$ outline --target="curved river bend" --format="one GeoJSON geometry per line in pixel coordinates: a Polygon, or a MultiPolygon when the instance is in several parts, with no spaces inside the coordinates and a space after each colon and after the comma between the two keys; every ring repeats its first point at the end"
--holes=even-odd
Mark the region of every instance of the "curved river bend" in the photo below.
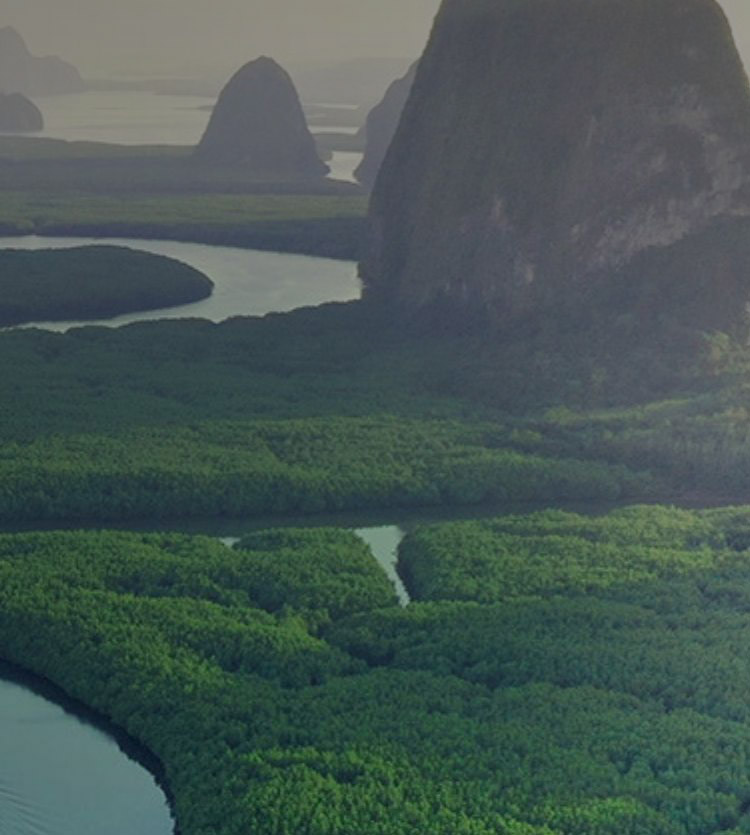
{"type": "Polygon", "coordinates": [[[36,681],[0,663],[0,833],[6,835],[166,835],[173,833],[174,825],[165,796],[146,769],[127,756],[114,738],[73,708],[56,703],[57,697],[36,681]]]}
{"type": "MultiPolygon", "coordinates": [[[[59,695],[34,685],[33,681],[0,664],[0,834],[8,835],[169,835],[174,829],[166,798],[149,772],[126,755],[114,737],[62,703],[59,695]]],[[[217,322],[237,315],[260,315],[333,301],[347,301],[359,298],[361,289],[353,263],[317,258],[177,242],[119,239],[25,237],[0,239],[0,248],[33,249],[60,248],[107,243],[173,257],[198,269],[210,277],[216,286],[211,297],[195,304],[123,316],[103,321],[45,323],[31,324],[60,332],[79,325],[119,326],[137,321],[197,317],[217,322]]]]}
{"type": "MultiPolygon", "coordinates": [[[[127,757],[114,738],[58,704],[59,696],[30,688],[0,664],[0,835],[171,835],[173,828],[166,799],[146,769],[127,757]]],[[[195,304],[120,317],[95,323],[114,326],[131,322],[169,318],[204,318],[217,322],[237,315],[259,315],[332,301],[347,301],[359,298],[361,290],[354,263],[317,258],[175,242],[122,239],[55,238],[29,237],[0,239],[0,248],[39,249],[110,243],[172,257],[197,268],[215,282],[213,297],[195,304]]],[[[230,544],[248,531],[260,527],[333,525],[354,530],[371,548],[376,558],[393,583],[403,606],[409,597],[395,570],[398,544],[415,524],[461,518],[474,518],[530,509],[505,507],[435,509],[279,519],[181,521],[163,528],[215,536],[230,544]]],[[[36,325],[59,331],[92,322],[68,322],[36,325]]],[[[153,524],[118,526],[129,529],[153,530],[153,524]]],[[[610,507],[570,507],[596,513],[610,507]]]]}
{"type": "Polygon", "coordinates": [[[177,259],[201,271],[214,282],[214,291],[209,298],[192,304],[119,316],[111,319],[47,323],[43,322],[28,323],[22,327],[41,327],[61,332],[80,325],[120,326],[134,322],[162,319],[201,318],[216,322],[235,316],[263,315],[272,312],[285,312],[300,307],[313,306],[328,302],[342,302],[356,300],[362,295],[355,262],[226,247],[168,241],[109,238],[61,238],[34,236],[0,238],[0,249],[40,250],[104,244],[127,247],[177,259]]]}
{"type": "MultiPolygon", "coordinates": [[[[0,664],[0,835],[170,835],[174,830],[166,798],[144,767],[129,758],[113,736],[89,723],[85,715],[61,706],[59,694],[39,687],[0,664]]],[[[153,319],[197,317],[218,321],[237,315],[258,315],[331,301],[346,301],[358,298],[361,290],[354,263],[239,249],[162,241],[49,238],[29,237],[0,239],[0,248],[62,248],[106,242],[176,258],[204,272],[216,283],[212,298],[187,306],[125,316],[97,323],[112,326],[153,319]]],[[[304,526],[327,524],[354,530],[367,544],[394,585],[403,606],[409,597],[395,570],[398,543],[415,524],[451,518],[474,518],[511,510],[507,508],[464,508],[423,510],[402,513],[340,514],[331,517],[210,521],[202,520],[165,526],[175,530],[212,535],[230,543],[249,530],[285,524],[304,526]]],[[[38,325],[60,331],[89,322],[70,322],[38,325]]],[[[152,530],[152,525],[122,527],[152,530]]]]}
{"type": "MultiPolygon", "coordinates": [[[[120,744],[112,735],[117,729],[97,727],[84,710],[76,710],[58,691],[0,662],[0,835],[173,835],[174,824],[166,798],[153,777],[142,765],[130,758],[129,746],[120,744]]],[[[361,538],[370,545],[377,559],[395,585],[402,604],[408,602],[408,596],[395,571],[396,549],[404,531],[395,526],[356,529],[361,538]]],[[[229,545],[233,538],[223,539],[229,545]]]]}

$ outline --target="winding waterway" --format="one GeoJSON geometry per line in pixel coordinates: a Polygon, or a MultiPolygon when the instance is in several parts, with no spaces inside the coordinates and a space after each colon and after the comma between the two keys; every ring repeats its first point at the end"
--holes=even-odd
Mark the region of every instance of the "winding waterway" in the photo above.
{"type": "Polygon", "coordinates": [[[29,250],[69,248],[79,246],[108,244],[127,247],[177,259],[201,271],[214,282],[214,291],[209,298],[192,304],[125,315],[104,320],[29,323],[22,327],[36,327],[63,332],[73,327],[84,325],[120,326],[134,322],[160,319],[201,318],[216,322],[235,316],[262,315],[272,312],[285,312],[299,307],[313,306],[332,301],[350,301],[360,298],[361,288],[354,262],[226,247],[158,240],[41,237],[30,236],[0,238],[0,248],[29,250]]]}
{"type": "MultiPolygon", "coordinates": [[[[0,835],[171,835],[174,825],[165,796],[150,773],[137,760],[137,752],[123,737],[44,683],[0,662],[0,835]]],[[[233,248],[155,240],[25,237],[0,239],[0,247],[29,250],[99,244],[113,244],[171,257],[193,266],[211,278],[216,288],[210,298],[193,304],[95,321],[41,322],[26,324],[60,332],[81,325],[117,326],[156,319],[203,318],[217,323],[233,316],[260,315],[329,302],[359,299],[361,288],[354,263],[233,248]]],[[[208,118],[205,99],[130,93],[89,93],[43,100],[46,128],[42,136],[66,139],[139,144],[159,143],[191,145],[197,142],[208,118]]],[[[404,533],[394,525],[358,529],[396,585],[402,602],[408,600],[395,571],[396,548],[404,533]]],[[[362,154],[336,152],[330,161],[331,177],[351,181],[362,154]]]]}
{"type": "MultiPolygon", "coordinates": [[[[95,726],[87,715],[76,711],[56,694],[0,665],[0,835],[169,835],[173,827],[166,799],[145,767],[130,759],[112,734],[115,730],[95,726]]],[[[354,264],[324,259],[165,241],[70,239],[31,237],[0,239],[0,246],[25,249],[60,248],[96,243],[112,243],[176,258],[202,271],[215,282],[215,293],[210,299],[188,306],[121,317],[98,324],[117,325],[151,319],[197,317],[218,321],[237,315],[257,315],[335,300],[344,301],[359,298],[360,290],[354,264]]],[[[229,542],[253,529],[286,525],[332,525],[353,530],[367,543],[393,584],[402,605],[408,603],[408,594],[396,572],[397,549],[402,537],[418,523],[457,518],[487,516],[514,510],[507,506],[501,507],[439,509],[294,518],[179,522],[162,524],[161,529],[208,534],[229,542]]],[[[88,321],[36,325],[62,331],[88,321]]],[[[153,525],[125,527],[153,530],[153,525]]]]}
{"type": "MultiPolygon", "coordinates": [[[[128,757],[108,730],[96,726],[82,713],[77,713],[55,693],[0,664],[0,835],[167,835],[174,830],[166,799],[147,769],[128,757]]],[[[353,263],[325,259],[167,241],[26,237],[0,239],[0,247],[22,249],[65,248],[83,245],[109,243],[173,257],[198,269],[210,277],[216,286],[212,297],[194,304],[96,322],[33,323],[37,326],[60,332],[82,324],[120,325],[152,319],[198,317],[217,322],[233,316],[266,314],[331,301],[348,301],[360,297],[360,286],[353,263]]],[[[385,560],[394,576],[395,545],[385,560]]]]}

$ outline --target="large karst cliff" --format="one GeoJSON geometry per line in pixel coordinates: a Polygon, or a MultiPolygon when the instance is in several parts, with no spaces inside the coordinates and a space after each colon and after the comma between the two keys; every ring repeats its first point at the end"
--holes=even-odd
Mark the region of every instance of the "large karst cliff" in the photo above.
{"type": "Polygon", "coordinates": [[[241,166],[263,178],[307,178],[324,176],[329,168],[319,159],[313,138],[307,126],[297,92],[290,77],[283,68],[270,58],[262,57],[243,66],[230,80],[221,93],[205,133],[196,151],[196,160],[217,165],[241,166]]]}
{"type": "Polygon", "coordinates": [[[740,315],[750,294],[750,277],[742,228],[750,214],[750,97],[746,78],[724,15],[715,0],[444,0],[415,80],[413,90],[372,197],[369,248],[361,266],[367,296],[406,312],[444,308],[482,313],[496,322],[520,321],[539,310],[582,309],[589,301],[607,299],[647,314],[656,305],[670,306],[697,327],[720,327],[726,324],[709,302],[720,297],[726,316],[740,315]],[[652,286],[663,280],[663,293],[652,286]]]}

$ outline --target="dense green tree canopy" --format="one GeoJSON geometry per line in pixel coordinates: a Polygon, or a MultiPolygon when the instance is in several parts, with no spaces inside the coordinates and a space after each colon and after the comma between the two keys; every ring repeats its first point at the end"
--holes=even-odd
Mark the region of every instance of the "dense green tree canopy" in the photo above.
{"type": "Polygon", "coordinates": [[[416,532],[402,550],[405,563],[419,546],[432,601],[396,607],[393,591],[360,541],[351,534],[331,530],[259,532],[233,550],[211,539],[167,534],[79,533],[16,534],[0,536],[0,654],[46,676],[123,726],[162,760],[182,832],[192,835],[256,833],[404,835],[415,832],[478,835],[699,835],[710,832],[750,833],[750,714],[747,708],[750,571],[748,510],[695,512],[637,507],[594,518],[556,512],[469,523],[463,545],[454,524],[416,532]],[[514,582],[502,583],[490,572],[472,601],[462,578],[475,574],[474,543],[482,563],[508,565],[514,582]],[[525,558],[508,563],[511,542],[525,558]],[[449,571],[438,583],[438,564],[449,571]]]}

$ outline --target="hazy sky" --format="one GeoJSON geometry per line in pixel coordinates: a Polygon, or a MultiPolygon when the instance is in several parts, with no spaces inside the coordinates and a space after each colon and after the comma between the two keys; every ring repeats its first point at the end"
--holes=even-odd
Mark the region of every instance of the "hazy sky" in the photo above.
{"type": "Polygon", "coordinates": [[[77,64],[85,76],[120,70],[184,72],[186,68],[200,72],[236,66],[263,53],[283,61],[308,60],[332,61],[361,56],[412,57],[421,53],[440,0],[0,0],[0,24],[18,27],[34,54],[57,54],[77,64]]]}
{"type": "MultiPolygon", "coordinates": [[[[264,52],[284,62],[318,60],[327,62],[354,57],[370,56],[417,57],[423,47],[440,0],[0,0],[0,25],[14,25],[22,32],[34,54],[58,54],[78,64],[85,76],[128,71],[189,73],[222,72],[264,52]]],[[[750,0],[720,0],[734,26],[737,41],[750,65],[750,0]]]]}

